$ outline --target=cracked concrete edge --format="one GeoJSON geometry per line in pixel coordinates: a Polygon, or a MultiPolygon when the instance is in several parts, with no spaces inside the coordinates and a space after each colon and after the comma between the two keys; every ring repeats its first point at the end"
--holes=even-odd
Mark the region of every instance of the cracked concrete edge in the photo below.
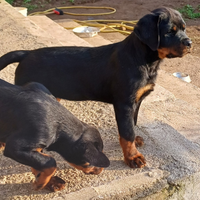
{"type": "Polygon", "coordinates": [[[189,176],[186,178],[179,180],[174,181],[176,182],[168,182],[167,187],[164,188],[160,191],[143,198],[139,198],[139,200],[150,200],[154,199],[165,200],[189,200],[187,199],[198,200],[200,197],[200,181],[199,183],[200,177],[200,172],[198,172],[194,174],[189,176]]]}
{"type": "Polygon", "coordinates": [[[96,187],[92,187],[85,188],[79,191],[63,195],[59,197],[53,198],[50,200],[61,200],[65,199],[72,200],[82,199],[87,200],[98,200],[102,199],[107,200],[118,200],[122,199],[133,200],[150,200],[154,199],[165,200],[178,200],[193,199],[197,200],[200,196],[200,182],[199,184],[200,176],[200,172],[198,172],[185,178],[181,180],[177,180],[174,182],[167,182],[168,172],[159,170],[152,170],[151,174],[147,173],[139,174],[125,178],[126,179],[117,180],[110,182],[109,185],[103,185],[96,187]]]}
{"type": "Polygon", "coordinates": [[[157,169],[155,169],[150,172],[145,172],[131,176],[119,180],[115,180],[108,183],[110,184],[101,185],[96,187],[91,187],[85,188],[81,190],[67,194],[62,195],[62,196],[51,199],[52,200],[61,200],[65,199],[74,200],[80,199],[89,200],[97,200],[102,199],[117,200],[124,199],[128,199],[132,198],[133,199],[137,199],[141,197],[145,197],[146,195],[154,193],[160,191],[164,188],[167,187],[167,177],[169,176],[169,172],[157,169]]]}

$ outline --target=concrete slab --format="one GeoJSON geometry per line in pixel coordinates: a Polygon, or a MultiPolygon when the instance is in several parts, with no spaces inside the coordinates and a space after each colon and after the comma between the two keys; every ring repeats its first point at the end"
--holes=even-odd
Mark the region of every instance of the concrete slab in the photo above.
{"type": "Polygon", "coordinates": [[[123,40],[128,36],[126,35],[124,35],[120,33],[116,32],[111,32],[109,33],[100,33],[99,35],[113,43],[119,42],[123,40]]]}
{"type": "Polygon", "coordinates": [[[171,92],[166,93],[167,90],[162,87],[158,85],[156,85],[155,91],[151,94],[153,95],[148,96],[142,104],[142,106],[140,110],[139,121],[138,119],[139,124],[143,124],[147,123],[148,124],[153,121],[157,121],[158,120],[171,126],[189,140],[200,145],[200,110],[187,102],[183,100],[176,98],[174,94],[170,93],[171,92]],[[161,99],[164,94],[164,97],[167,99],[161,99]]]}
{"type": "Polygon", "coordinates": [[[63,46],[93,46],[86,41],[77,36],[72,32],[67,30],[58,24],[53,21],[49,18],[45,16],[28,16],[28,18],[39,26],[44,30],[52,35],[52,37],[57,39],[62,45],[63,46]]]}
{"type": "Polygon", "coordinates": [[[200,88],[199,88],[191,83],[188,83],[180,79],[175,77],[171,74],[165,71],[160,69],[158,72],[157,84],[159,84],[160,85],[174,94],[176,98],[181,99],[187,102],[191,105],[199,109],[200,111],[200,88]]]}
{"type": "Polygon", "coordinates": [[[56,46],[61,45],[57,40],[52,38],[51,34],[48,33],[35,24],[18,12],[9,4],[2,0],[0,4],[0,25],[1,29],[0,30],[0,39],[1,37],[0,44],[0,55],[1,55],[10,51],[22,49],[31,49],[38,48],[46,46],[56,46]]]}
{"type": "MultiPolygon", "coordinates": [[[[32,49],[44,47],[49,46],[58,46],[62,44],[59,42],[48,33],[32,22],[14,9],[11,5],[6,2],[2,0],[1,0],[0,7],[0,56],[10,51],[24,49],[32,49]]],[[[14,82],[14,75],[15,65],[9,65],[5,70],[1,71],[0,76],[0,77],[9,82],[12,83],[14,82]]]]}

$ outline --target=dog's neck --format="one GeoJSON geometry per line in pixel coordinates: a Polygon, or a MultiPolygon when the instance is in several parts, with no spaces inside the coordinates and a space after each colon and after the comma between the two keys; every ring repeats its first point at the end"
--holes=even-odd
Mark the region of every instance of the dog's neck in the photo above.
{"type": "Polygon", "coordinates": [[[129,48],[129,52],[132,54],[127,56],[132,57],[133,60],[134,58],[134,63],[136,64],[138,69],[143,73],[149,76],[149,80],[151,79],[154,83],[157,76],[157,72],[159,68],[159,66],[162,60],[158,56],[158,51],[154,51],[140,40],[135,34],[134,32],[123,41],[121,43],[122,46],[121,51],[128,52],[123,50],[125,49],[123,48],[129,48]]]}
{"type": "Polygon", "coordinates": [[[134,32],[133,32],[121,43],[125,45],[125,48],[129,48],[131,52],[136,56],[133,57],[140,58],[140,60],[137,60],[138,64],[144,65],[143,64],[144,62],[145,66],[147,63],[149,66],[149,67],[153,65],[158,65],[158,62],[159,64],[161,60],[158,55],[158,51],[153,51],[150,47],[145,44],[138,38],[134,32]]]}

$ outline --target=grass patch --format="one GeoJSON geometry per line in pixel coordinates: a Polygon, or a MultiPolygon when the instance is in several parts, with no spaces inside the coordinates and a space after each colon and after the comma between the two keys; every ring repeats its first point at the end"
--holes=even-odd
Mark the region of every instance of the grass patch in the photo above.
{"type": "Polygon", "coordinates": [[[37,4],[33,4],[32,0],[23,0],[22,6],[27,8],[28,11],[30,11],[38,8],[40,6],[38,5],[42,3],[41,2],[37,2],[37,4]]]}
{"type": "MultiPolygon", "coordinates": [[[[21,5],[22,7],[26,7],[28,11],[34,10],[34,9],[38,8],[38,5],[34,4],[31,3],[31,0],[23,0],[21,5]]],[[[15,0],[7,0],[5,1],[12,5],[14,1],[15,0]]],[[[40,5],[40,7],[43,7],[43,5],[40,5]]]]}
{"type": "Polygon", "coordinates": [[[7,1],[10,5],[11,4],[15,1],[13,0],[6,0],[6,3],[7,1]]]}
{"type": "Polygon", "coordinates": [[[34,4],[33,5],[31,4],[24,4],[23,6],[27,8],[28,11],[34,10],[34,9],[38,8],[38,5],[34,4]]]}
{"type": "Polygon", "coordinates": [[[182,8],[178,10],[184,17],[191,19],[200,18],[200,12],[197,11],[200,11],[200,5],[195,8],[194,8],[190,5],[189,4],[187,5],[182,8]]]}

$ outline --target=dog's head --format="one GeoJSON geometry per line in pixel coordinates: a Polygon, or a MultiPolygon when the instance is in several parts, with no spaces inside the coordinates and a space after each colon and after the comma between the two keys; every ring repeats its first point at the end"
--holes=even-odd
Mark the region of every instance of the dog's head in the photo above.
{"type": "Polygon", "coordinates": [[[177,57],[181,57],[190,52],[191,46],[191,41],[186,34],[185,29],[186,25],[179,12],[170,8],[163,7],[152,11],[151,14],[148,14],[141,18],[135,27],[134,31],[136,35],[142,42],[148,46],[154,51],[158,51],[158,56],[162,59],[166,57],[169,58],[177,57]]]}
{"type": "Polygon", "coordinates": [[[102,151],[103,151],[103,142],[101,138],[100,134],[97,129],[91,127],[84,131],[84,132],[77,142],[74,144],[73,151],[73,164],[71,161],[70,164],[71,165],[76,168],[83,171],[86,174],[99,174],[104,168],[109,166],[110,165],[110,161],[102,151]]]}

